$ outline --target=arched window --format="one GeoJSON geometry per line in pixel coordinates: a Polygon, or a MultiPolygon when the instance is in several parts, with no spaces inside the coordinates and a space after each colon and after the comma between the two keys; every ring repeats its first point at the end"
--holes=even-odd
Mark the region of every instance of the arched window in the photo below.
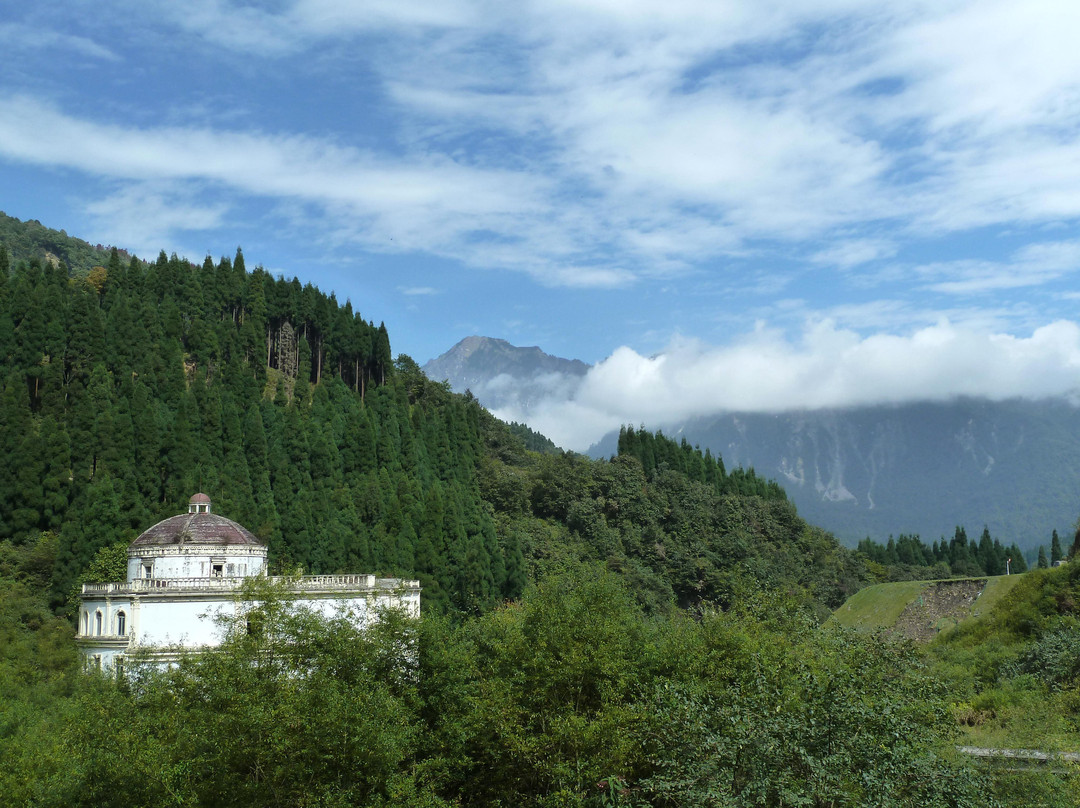
{"type": "Polygon", "coordinates": [[[89,614],[87,610],[83,610],[82,615],[82,633],[84,636],[88,636],[90,632],[89,625],[90,625],[89,618],[89,614]]]}
{"type": "Polygon", "coordinates": [[[122,636],[126,634],[126,616],[124,611],[118,611],[116,618],[116,635],[122,636]]]}
{"type": "Polygon", "coordinates": [[[102,634],[103,622],[103,618],[102,613],[99,609],[95,616],[95,633],[98,637],[102,634]]]}

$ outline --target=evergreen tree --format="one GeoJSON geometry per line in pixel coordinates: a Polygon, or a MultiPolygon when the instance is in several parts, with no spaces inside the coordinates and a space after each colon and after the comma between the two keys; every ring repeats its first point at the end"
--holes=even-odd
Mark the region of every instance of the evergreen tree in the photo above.
{"type": "MultiPolygon", "coordinates": [[[[31,429],[31,420],[23,374],[13,368],[9,373],[0,396],[0,452],[4,458],[18,458],[25,437],[31,429]]],[[[0,463],[0,537],[7,538],[15,536],[13,515],[20,497],[19,464],[12,462],[0,463]]]]}
{"type": "Polygon", "coordinates": [[[1055,528],[1052,533],[1050,564],[1055,567],[1059,561],[1063,560],[1064,557],[1062,548],[1058,534],[1055,528]]]}
{"type": "Polygon", "coordinates": [[[59,530],[69,505],[70,479],[71,471],[70,445],[67,432],[63,425],[50,415],[42,419],[40,430],[43,442],[44,468],[41,482],[42,496],[42,528],[54,531],[59,530]]]}
{"type": "Polygon", "coordinates": [[[1037,566],[1038,569],[1045,569],[1049,567],[1049,564],[1044,546],[1040,545],[1039,548],[1037,566]]]}

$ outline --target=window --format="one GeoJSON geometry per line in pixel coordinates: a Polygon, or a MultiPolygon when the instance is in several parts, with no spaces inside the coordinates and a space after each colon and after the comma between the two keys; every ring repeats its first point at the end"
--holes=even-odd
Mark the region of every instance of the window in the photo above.
{"type": "Polygon", "coordinates": [[[89,614],[87,610],[83,610],[82,615],[82,633],[84,636],[88,636],[90,632],[90,627],[89,614]]]}
{"type": "Polygon", "coordinates": [[[95,634],[100,637],[102,633],[103,623],[103,618],[102,613],[99,609],[95,615],[95,634]]]}
{"type": "Polygon", "coordinates": [[[223,573],[223,569],[224,565],[220,563],[213,563],[212,566],[212,577],[222,577],[223,573]]]}
{"type": "Polygon", "coordinates": [[[143,577],[148,579],[153,577],[153,567],[152,563],[143,563],[143,577]]]}
{"type": "Polygon", "coordinates": [[[116,634],[122,636],[126,634],[126,615],[124,611],[118,611],[116,619],[116,634]]]}

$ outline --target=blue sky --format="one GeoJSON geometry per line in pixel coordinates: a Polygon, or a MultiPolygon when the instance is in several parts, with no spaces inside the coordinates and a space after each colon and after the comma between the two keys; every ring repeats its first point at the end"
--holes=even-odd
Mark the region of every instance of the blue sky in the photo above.
{"type": "Polygon", "coordinates": [[[1035,396],[1074,392],[1080,384],[1080,330],[1076,328],[1080,261],[1080,4],[1047,0],[898,2],[727,0],[552,0],[548,2],[278,0],[274,2],[75,0],[3,6],[0,22],[0,210],[153,258],[161,248],[198,261],[243,249],[249,262],[314,283],[389,327],[394,347],[423,363],[470,333],[494,336],[602,365],[574,404],[590,413],[553,411],[551,419],[599,425],[730,407],[770,409],[970,394],[1035,396]]]}

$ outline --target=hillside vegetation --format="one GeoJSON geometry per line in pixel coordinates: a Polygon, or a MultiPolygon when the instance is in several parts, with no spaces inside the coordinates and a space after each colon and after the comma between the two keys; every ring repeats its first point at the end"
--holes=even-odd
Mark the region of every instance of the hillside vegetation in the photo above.
{"type": "Polygon", "coordinates": [[[246,268],[243,254],[195,265],[163,254],[150,264],[112,251],[102,266],[83,275],[61,261],[17,260],[0,244],[0,439],[9,462],[0,471],[0,796],[10,805],[524,806],[993,805],[994,783],[952,753],[954,695],[907,644],[819,623],[870,577],[863,559],[802,519],[777,485],[656,433],[636,431],[611,461],[559,452],[525,430],[500,423],[474,401],[428,379],[407,355],[391,359],[388,330],[314,287],[246,268]],[[369,634],[295,610],[270,589],[249,592],[264,613],[256,636],[235,624],[222,650],[187,658],[168,672],[132,668],[132,678],[118,681],[80,673],[65,606],[77,581],[114,576],[126,542],[157,519],[179,512],[197,489],[210,494],[216,511],[247,525],[268,542],[273,564],[315,572],[361,571],[421,578],[425,618],[418,623],[389,619],[369,634]]]}
{"type": "Polygon", "coordinates": [[[477,613],[520,594],[528,577],[553,558],[596,559],[631,579],[650,608],[729,600],[744,582],[795,586],[829,609],[859,585],[859,564],[827,535],[804,524],[777,487],[689,451],[629,453],[608,464],[568,454],[535,455],[524,442],[547,449],[537,435],[496,421],[474,401],[427,379],[408,356],[392,360],[388,331],[314,287],[246,268],[243,254],[195,265],[163,253],[152,264],[111,253],[103,266],[84,276],[57,262],[11,261],[0,244],[0,436],[6,456],[21,459],[0,469],[0,537],[19,545],[54,534],[53,603],[59,602],[100,551],[183,509],[194,491],[209,493],[217,511],[248,526],[269,544],[270,557],[279,568],[298,564],[315,574],[357,570],[421,578],[427,610],[477,613]]]}

